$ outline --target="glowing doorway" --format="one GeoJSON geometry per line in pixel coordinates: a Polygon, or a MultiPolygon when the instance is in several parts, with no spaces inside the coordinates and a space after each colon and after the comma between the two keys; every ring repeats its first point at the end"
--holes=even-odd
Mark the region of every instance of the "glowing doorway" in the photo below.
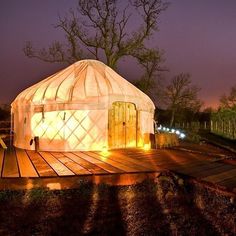
{"type": "Polygon", "coordinates": [[[112,104],[112,108],[109,112],[109,147],[115,148],[119,148],[136,147],[137,145],[137,113],[135,105],[133,103],[121,102],[115,102],[112,104]]]}

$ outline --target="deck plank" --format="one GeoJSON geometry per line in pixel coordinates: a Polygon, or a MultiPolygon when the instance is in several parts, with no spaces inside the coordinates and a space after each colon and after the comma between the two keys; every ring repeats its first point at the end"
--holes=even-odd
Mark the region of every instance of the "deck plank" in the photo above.
{"type": "Polygon", "coordinates": [[[212,182],[213,183],[217,183],[225,181],[225,180],[233,178],[236,182],[236,167],[233,168],[233,169],[220,172],[221,173],[216,173],[215,175],[211,175],[203,179],[206,181],[212,182]]]}
{"type": "Polygon", "coordinates": [[[118,151],[120,153],[130,156],[140,156],[140,157],[148,155],[156,154],[159,152],[156,150],[145,150],[145,151],[141,149],[134,150],[130,150],[126,149],[128,150],[115,150],[118,151]]]}
{"type": "Polygon", "coordinates": [[[3,166],[2,177],[19,177],[19,173],[17,161],[15,151],[14,149],[9,149],[11,150],[6,150],[5,153],[4,164],[3,166]]]}
{"type": "Polygon", "coordinates": [[[1,175],[3,167],[4,153],[4,149],[1,148],[0,151],[0,178],[1,176],[1,175]]]}
{"type": "Polygon", "coordinates": [[[212,164],[205,165],[205,167],[199,170],[193,170],[192,175],[197,178],[206,178],[211,176],[220,174],[220,173],[234,169],[234,167],[233,166],[217,163],[210,163],[212,164]]]}
{"type": "Polygon", "coordinates": [[[59,176],[68,176],[75,175],[75,173],[74,173],[64,165],[51,154],[52,153],[46,152],[39,152],[40,154],[46,161],[54,170],[59,176]]]}
{"type": "Polygon", "coordinates": [[[64,155],[68,157],[72,160],[80,165],[89,171],[94,174],[107,174],[108,172],[102,168],[101,168],[98,166],[93,164],[86,160],[82,158],[75,154],[80,153],[78,152],[71,152],[69,153],[64,153],[64,155]]]}
{"type": "MultiPolygon", "coordinates": [[[[155,166],[160,166],[164,164],[165,165],[181,163],[182,164],[190,161],[188,160],[190,159],[180,156],[177,158],[176,156],[172,155],[164,150],[165,151],[163,151],[157,155],[153,155],[147,154],[144,156],[137,156],[133,155],[131,158],[131,156],[127,156],[137,163],[149,162],[153,164],[155,166]]],[[[116,153],[114,154],[119,155],[119,153],[116,153]]],[[[122,154],[126,156],[124,153],[122,154]]]]}
{"type": "Polygon", "coordinates": [[[135,161],[140,160],[142,164],[142,162],[149,162],[155,165],[165,168],[169,168],[175,166],[181,166],[186,165],[189,161],[189,159],[181,156],[177,158],[176,156],[172,155],[164,150],[165,151],[163,151],[157,155],[150,155],[148,154],[140,159],[136,158],[138,157],[133,157],[133,158],[135,161]]]}
{"type": "MultiPolygon", "coordinates": [[[[168,158],[168,157],[166,158],[145,158],[142,160],[134,160],[137,162],[143,163],[147,162],[148,163],[152,163],[152,165],[165,168],[171,168],[181,166],[179,167],[184,166],[190,163],[192,163],[188,160],[179,160],[178,162],[174,160],[168,158]]],[[[193,161],[196,162],[198,163],[198,161],[193,161]]]]}
{"type": "Polygon", "coordinates": [[[134,162],[129,160],[129,158],[123,159],[122,156],[124,157],[123,154],[113,153],[112,152],[110,156],[109,154],[109,158],[110,160],[118,162],[126,166],[128,166],[135,170],[135,172],[141,172],[150,171],[145,168],[137,164],[137,161],[135,164],[134,162]]]}
{"type": "Polygon", "coordinates": [[[171,170],[179,173],[188,174],[193,172],[193,169],[201,169],[205,167],[206,165],[206,163],[204,162],[200,162],[194,161],[196,162],[187,163],[183,165],[177,165],[170,167],[171,170]]]}
{"type": "Polygon", "coordinates": [[[42,157],[40,154],[34,151],[26,151],[29,157],[34,165],[36,169],[39,174],[40,177],[46,177],[53,176],[57,176],[57,174],[55,172],[42,157]]]}
{"type": "Polygon", "coordinates": [[[140,171],[136,169],[138,168],[135,168],[130,165],[126,165],[117,161],[116,161],[112,159],[108,156],[103,156],[100,154],[96,152],[89,152],[87,153],[95,158],[110,164],[111,165],[116,167],[125,172],[130,173],[135,172],[133,173],[140,171]]]}
{"type": "Polygon", "coordinates": [[[167,158],[171,160],[172,160],[177,163],[186,162],[200,161],[204,161],[207,162],[207,160],[198,156],[198,155],[191,153],[188,152],[184,153],[180,151],[172,150],[162,150],[164,151],[160,152],[160,156],[164,156],[162,157],[167,158]]]}
{"type": "Polygon", "coordinates": [[[21,177],[38,177],[38,175],[34,167],[27,154],[24,150],[16,148],[16,157],[18,162],[20,174],[21,177]]]}
{"type": "Polygon", "coordinates": [[[108,164],[110,163],[105,162],[93,157],[88,153],[90,152],[79,152],[81,153],[76,153],[77,155],[86,160],[96,165],[110,173],[124,173],[124,171],[115,166],[108,164]]]}
{"type": "Polygon", "coordinates": [[[92,174],[92,173],[77,163],[73,161],[69,158],[67,157],[62,153],[51,152],[51,154],[66,166],[77,175],[87,175],[92,174]]]}
{"type": "Polygon", "coordinates": [[[236,177],[231,177],[233,178],[229,178],[224,180],[220,182],[218,182],[216,183],[224,187],[231,189],[235,189],[236,187],[236,177]]]}
{"type": "Polygon", "coordinates": [[[148,164],[138,161],[131,157],[124,155],[126,154],[121,154],[117,152],[113,153],[112,152],[110,156],[109,154],[109,159],[119,162],[125,165],[130,166],[138,171],[148,172],[151,171],[155,171],[157,167],[152,165],[153,164],[149,163],[148,164]]]}

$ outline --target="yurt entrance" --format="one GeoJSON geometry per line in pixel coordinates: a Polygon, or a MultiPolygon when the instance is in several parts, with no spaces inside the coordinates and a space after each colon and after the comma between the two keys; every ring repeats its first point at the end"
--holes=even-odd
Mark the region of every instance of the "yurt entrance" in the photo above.
{"type": "Polygon", "coordinates": [[[133,103],[123,102],[115,102],[112,104],[112,108],[109,112],[109,147],[115,148],[119,148],[136,147],[137,143],[137,113],[135,105],[133,103]]]}

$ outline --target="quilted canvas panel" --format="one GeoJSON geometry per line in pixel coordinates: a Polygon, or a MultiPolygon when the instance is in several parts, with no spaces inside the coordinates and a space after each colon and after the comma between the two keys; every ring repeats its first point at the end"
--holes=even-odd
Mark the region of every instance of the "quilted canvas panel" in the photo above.
{"type": "Polygon", "coordinates": [[[42,113],[35,113],[31,120],[31,128],[33,136],[38,136],[40,149],[45,150],[57,150],[57,151],[61,150],[65,151],[72,150],[100,150],[107,145],[107,110],[66,110],[64,111],[54,111],[42,113]]]}

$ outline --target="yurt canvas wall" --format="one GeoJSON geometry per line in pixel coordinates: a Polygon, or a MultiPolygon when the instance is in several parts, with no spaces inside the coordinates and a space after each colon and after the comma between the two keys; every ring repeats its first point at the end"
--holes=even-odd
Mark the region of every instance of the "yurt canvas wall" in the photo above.
{"type": "Polygon", "coordinates": [[[98,61],[92,60],[84,60],[78,62],[34,85],[19,94],[12,104],[12,112],[14,115],[14,144],[16,147],[34,150],[36,145],[30,145],[30,140],[38,137],[40,150],[57,151],[96,150],[100,150],[104,148],[113,148],[140,147],[149,142],[148,137],[150,133],[153,133],[153,125],[154,105],[150,98],[106,65],[98,61]]]}

